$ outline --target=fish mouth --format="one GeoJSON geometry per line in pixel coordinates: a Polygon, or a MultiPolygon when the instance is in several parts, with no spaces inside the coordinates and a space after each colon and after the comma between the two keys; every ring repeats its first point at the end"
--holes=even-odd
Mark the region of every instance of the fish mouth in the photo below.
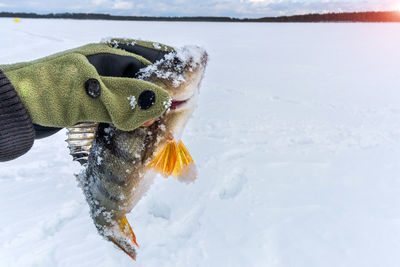
{"type": "MultiPolygon", "coordinates": [[[[189,102],[192,103],[192,100],[196,98],[199,90],[193,90],[195,91],[192,91],[192,95],[191,95],[185,99],[181,100],[182,99],[174,99],[173,97],[170,105],[169,110],[175,110],[179,109],[184,108],[185,105],[186,107],[186,104],[190,105],[189,102]]],[[[197,86],[198,89],[199,89],[200,83],[200,81],[197,86]]]]}
{"type": "MultiPolygon", "coordinates": [[[[181,108],[193,98],[193,96],[183,100],[176,100],[172,99],[169,109],[170,110],[176,110],[181,108]]],[[[152,125],[156,120],[155,119],[148,121],[140,126],[142,127],[148,127],[152,125]]]]}
{"type": "Polygon", "coordinates": [[[178,99],[172,99],[171,104],[169,108],[171,110],[175,110],[183,108],[187,105],[185,104],[191,105],[188,103],[192,103],[192,100],[196,98],[197,95],[195,91],[191,96],[187,98],[182,100],[178,99]]]}
{"type": "Polygon", "coordinates": [[[191,98],[189,98],[185,100],[172,100],[172,102],[170,108],[171,110],[175,110],[181,107],[188,102],[191,98]]]}

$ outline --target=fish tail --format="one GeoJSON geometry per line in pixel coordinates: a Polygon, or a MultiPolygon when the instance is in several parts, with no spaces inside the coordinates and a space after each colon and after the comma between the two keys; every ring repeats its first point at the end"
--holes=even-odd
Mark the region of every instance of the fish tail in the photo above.
{"type": "Polygon", "coordinates": [[[135,235],[126,217],[125,215],[118,223],[117,221],[117,227],[113,230],[109,232],[113,234],[111,234],[106,237],[134,260],[136,260],[136,251],[134,247],[134,246],[139,247],[138,243],[137,243],[135,235]]]}
{"type": "Polygon", "coordinates": [[[139,246],[136,240],[136,237],[126,217],[125,215],[119,224],[121,230],[129,235],[130,235],[132,243],[133,242],[138,248],[139,246]]]}

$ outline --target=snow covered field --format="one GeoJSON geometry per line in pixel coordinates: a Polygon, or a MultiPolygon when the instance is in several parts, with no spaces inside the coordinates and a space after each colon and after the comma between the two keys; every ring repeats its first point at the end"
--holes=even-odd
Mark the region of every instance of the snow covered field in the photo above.
{"type": "Polygon", "coordinates": [[[400,266],[400,24],[245,24],[223,23],[122,22],[57,20],[23,20],[18,24],[11,19],[0,19],[0,64],[33,59],[91,42],[97,42],[104,37],[138,37],[174,45],[197,44],[206,48],[211,58],[203,84],[199,104],[183,138],[198,167],[199,177],[195,184],[185,185],[171,178],[166,180],[160,177],[128,217],[141,246],[136,263],[98,235],[89,215],[89,208],[73,175],[81,168],[71,160],[66,147],[64,131],[50,138],[36,142],[34,148],[25,156],[12,162],[0,163],[0,266],[223,266],[333,266],[400,266]]]}

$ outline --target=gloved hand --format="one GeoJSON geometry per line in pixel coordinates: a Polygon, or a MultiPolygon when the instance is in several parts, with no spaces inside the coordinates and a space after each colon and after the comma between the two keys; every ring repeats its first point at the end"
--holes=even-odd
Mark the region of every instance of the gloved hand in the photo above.
{"type": "Polygon", "coordinates": [[[174,51],[169,47],[153,43],[133,40],[113,39],[107,42],[96,44],[90,44],[30,62],[0,66],[0,69],[11,82],[29,113],[33,123],[43,126],[60,127],[72,126],[79,122],[104,122],[114,124],[118,129],[127,131],[135,129],[146,122],[162,115],[168,107],[169,97],[168,93],[160,87],[146,81],[135,79],[136,71],[162,58],[166,53],[174,51]]]}
{"type": "Polygon", "coordinates": [[[29,62],[20,63],[9,65],[0,65],[0,161],[12,159],[26,152],[33,145],[34,130],[32,122],[35,126],[36,136],[41,126],[62,128],[75,125],[80,122],[102,122],[114,124],[119,130],[130,131],[149,121],[157,118],[163,114],[169,106],[170,100],[168,93],[160,86],[135,78],[138,70],[162,58],[168,53],[174,51],[171,47],[156,43],[124,39],[112,39],[102,43],[90,44],[29,62]]]}

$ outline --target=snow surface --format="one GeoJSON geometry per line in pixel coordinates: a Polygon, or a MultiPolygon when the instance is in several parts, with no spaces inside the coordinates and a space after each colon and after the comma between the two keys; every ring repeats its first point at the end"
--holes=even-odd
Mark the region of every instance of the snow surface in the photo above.
{"type": "Polygon", "coordinates": [[[140,38],[178,46],[189,44],[202,45],[211,57],[202,87],[199,105],[182,138],[197,163],[199,177],[196,182],[188,185],[175,180],[158,177],[148,193],[128,216],[141,246],[136,263],[98,235],[89,215],[89,208],[73,175],[79,171],[79,163],[73,163],[66,147],[64,131],[38,142],[28,154],[12,162],[0,163],[0,266],[286,266],[400,266],[400,67],[400,24],[261,24],[85,21],[63,20],[23,20],[17,24],[11,19],[0,19],[0,63],[9,63],[33,59],[91,42],[96,42],[107,36],[140,38]]]}

